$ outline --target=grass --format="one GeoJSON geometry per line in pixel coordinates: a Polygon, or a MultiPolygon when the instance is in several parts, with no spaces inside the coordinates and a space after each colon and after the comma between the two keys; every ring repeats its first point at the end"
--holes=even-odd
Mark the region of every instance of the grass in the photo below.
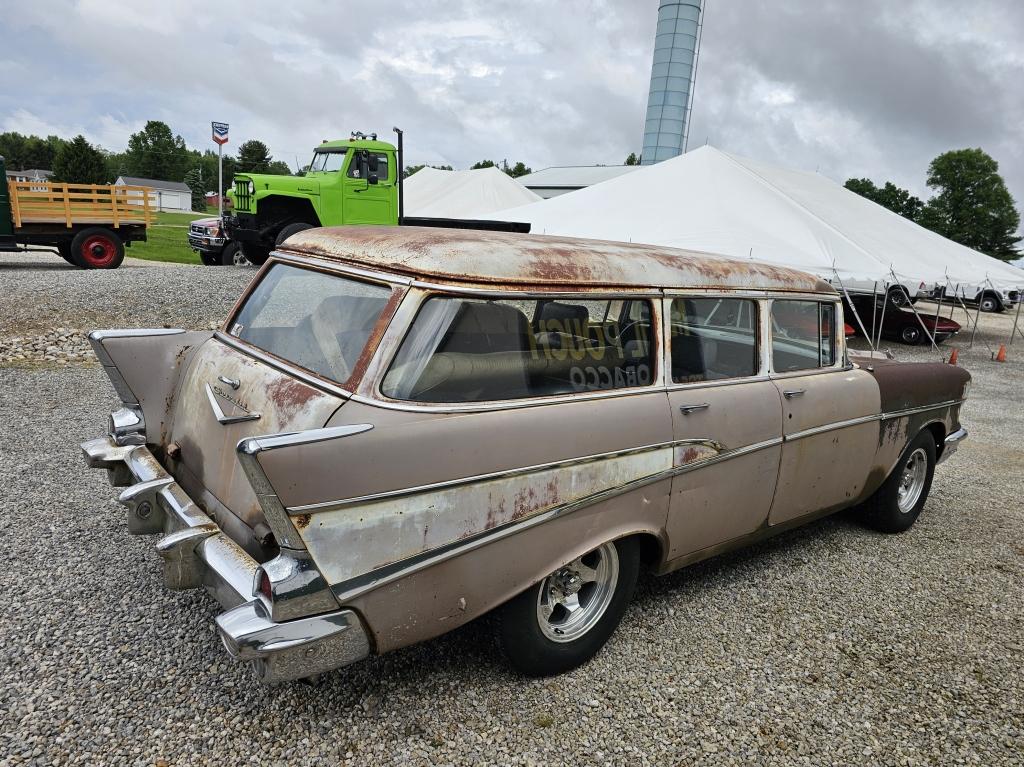
{"type": "Polygon", "coordinates": [[[189,221],[208,216],[203,213],[160,212],[155,214],[155,222],[148,227],[147,242],[136,242],[126,249],[126,256],[148,260],[192,264],[200,264],[199,257],[188,245],[187,234],[189,221]]]}

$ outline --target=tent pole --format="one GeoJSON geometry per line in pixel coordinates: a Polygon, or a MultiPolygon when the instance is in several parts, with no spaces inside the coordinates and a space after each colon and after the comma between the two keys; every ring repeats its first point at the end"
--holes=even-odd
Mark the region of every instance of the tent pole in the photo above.
{"type": "MultiPolygon", "coordinates": [[[[973,348],[973,345],[977,331],[978,321],[980,317],[980,311],[981,301],[979,300],[973,327],[972,332],[969,348],[973,348]]],[[[964,291],[964,296],[966,295],[966,291],[964,291]]],[[[968,313],[968,321],[970,319],[968,313]]]]}
{"type": "Polygon", "coordinates": [[[879,349],[882,335],[882,329],[884,325],[884,319],[889,301],[888,290],[888,284],[887,282],[883,284],[883,291],[884,299],[883,308],[878,328],[878,334],[877,336],[879,349]]]}
{"type": "MultiPolygon", "coordinates": [[[[853,303],[846,288],[838,274],[838,272],[834,266],[833,270],[837,280],[841,287],[846,300],[849,305],[860,328],[862,333],[869,339],[869,346],[870,344],[873,357],[874,346],[871,342],[871,338],[868,334],[856,308],[853,303]]],[[[819,325],[820,323],[820,315],[819,317],[819,325]]]]}
{"type": "Polygon", "coordinates": [[[907,297],[908,305],[914,313],[921,327],[924,331],[929,340],[934,351],[939,351],[934,339],[934,335],[928,330],[912,301],[909,292],[906,288],[897,278],[894,271],[891,266],[890,272],[897,284],[907,297]]]}
{"type": "MultiPolygon", "coordinates": [[[[941,308],[941,299],[936,299],[936,308],[934,322],[934,327],[937,331],[938,324],[937,320],[939,319],[941,308]]],[[[945,289],[944,285],[943,292],[945,289]]]]}
{"type": "Polygon", "coordinates": [[[1018,299],[1014,322],[1009,341],[1009,345],[1012,345],[1013,341],[1018,330],[1018,324],[1020,316],[1021,306],[1020,295],[1020,291],[1018,288],[1018,299]]]}
{"type": "Polygon", "coordinates": [[[873,283],[873,290],[872,295],[873,301],[872,305],[873,309],[872,318],[872,328],[871,335],[869,338],[869,343],[872,350],[871,354],[873,358],[875,348],[874,339],[874,335],[876,326],[877,314],[877,279],[873,283]]]}

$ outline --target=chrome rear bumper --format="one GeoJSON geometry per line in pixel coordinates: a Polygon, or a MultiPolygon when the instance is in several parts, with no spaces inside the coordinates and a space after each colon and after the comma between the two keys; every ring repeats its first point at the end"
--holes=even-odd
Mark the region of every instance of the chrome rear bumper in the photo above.
{"type": "Polygon", "coordinates": [[[937,462],[941,463],[954,454],[962,441],[967,438],[968,434],[967,430],[961,427],[945,437],[942,453],[937,462]]]}
{"type": "Polygon", "coordinates": [[[369,654],[369,639],[360,618],[352,611],[344,609],[275,623],[261,597],[254,596],[258,563],[223,532],[215,522],[191,500],[145,446],[119,445],[109,436],[88,441],[81,445],[87,467],[107,469],[112,486],[126,486],[118,500],[128,508],[128,530],[134,534],[164,534],[155,546],[164,562],[164,577],[167,587],[177,590],[205,587],[227,611],[216,618],[217,630],[229,654],[241,660],[252,661],[259,678],[270,683],[313,676],[360,660],[369,654]]]}

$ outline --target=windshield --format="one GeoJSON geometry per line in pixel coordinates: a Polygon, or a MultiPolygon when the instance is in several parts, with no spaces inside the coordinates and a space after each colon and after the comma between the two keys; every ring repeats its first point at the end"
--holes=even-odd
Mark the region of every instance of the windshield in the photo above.
{"type": "Polygon", "coordinates": [[[309,172],[335,172],[340,170],[344,164],[347,151],[316,151],[309,167],[309,172]]]}
{"type": "Polygon", "coordinates": [[[230,328],[230,334],[278,357],[296,364],[314,373],[342,384],[349,381],[392,292],[388,287],[283,264],[275,264],[269,270],[237,313],[230,328]]]}

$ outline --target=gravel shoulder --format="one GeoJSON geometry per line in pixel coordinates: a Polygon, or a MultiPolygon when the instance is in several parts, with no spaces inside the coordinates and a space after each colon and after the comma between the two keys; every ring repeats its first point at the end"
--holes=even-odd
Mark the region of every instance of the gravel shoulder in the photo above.
{"type": "MultiPolygon", "coordinates": [[[[404,764],[1024,765],[1024,513],[1019,502],[1024,474],[1024,338],[1010,347],[1010,362],[992,363],[988,348],[1006,340],[1013,317],[983,315],[973,350],[959,337],[960,361],[975,377],[962,417],[971,439],[938,470],[926,510],[912,531],[895,537],[872,533],[846,513],[661,578],[643,578],[634,602],[608,647],[586,667],[547,681],[518,679],[506,668],[487,618],[428,643],[360,663],[324,678],[318,685],[260,686],[246,668],[228,660],[212,628],[218,606],[202,592],[167,592],[151,539],[127,534],[123,511],[101,473],[83,469],[77,443],[100,433],[115,397],[101,369],[86,359],[0,361],[0,531],[6,543],[0,646],[0,764],[404,764]]],[[[222,318],[254,270],[187,267],[89,272],[0,261],[0,350],[12,337],[115,325],[205,327],[222,318]]],[[[901,359],[937,360],[934,351],[890,345],[901,359]]]]}

